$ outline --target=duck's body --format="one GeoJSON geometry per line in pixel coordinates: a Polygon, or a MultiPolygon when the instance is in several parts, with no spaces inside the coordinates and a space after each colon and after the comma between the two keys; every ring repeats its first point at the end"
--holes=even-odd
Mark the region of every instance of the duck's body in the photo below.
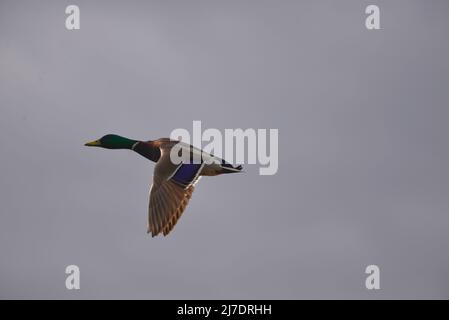
{"type": "Polygon", "coordinates": [[[94,146],[112,149],[129,149],[156,163],[154,171],[153,183],[150,191],[148,231],[153,237],[162,232],[165,236],[171,231],[187,205],[196,184],[201,176],[214,176],[226,173],[241,172],[242,166],[235,167],[221,159],[185,143],[165,138],[147,141],[142,141],[129,139],[115,135],[107,135],[100,139],[87,143],[86,146],[94,146]],[[177,162],[173,161],[174,156],[181,152],[188,156],[177,162]]]}
{"type": "Polygon", "coordinates": [[[214,156],[190,145],[175,140],[171,140],[168,138],[159,138],[161,139],[146,141],[138,141],[132,146],[132,150],[144,157],[154,162],[158,162],[161,156],[161,149],[171,150],[176,145],[180,146],[183,150],[191,155],[191,159],[196,156],[203,161],[200,162],[208,162],[202,168],[199,174],[201,176],[213,176],[226,173],[240,172],[242,168],[240,167],[234,167],[222,159],[214,156]]]}

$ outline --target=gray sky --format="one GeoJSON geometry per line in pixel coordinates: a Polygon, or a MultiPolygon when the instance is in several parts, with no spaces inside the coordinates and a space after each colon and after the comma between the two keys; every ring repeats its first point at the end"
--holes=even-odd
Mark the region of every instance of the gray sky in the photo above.
{"type": "Polygon", "coordinates": [[[151,298],[155,299],[188,298],[287,298],[449,298],[449,180],[448,161],[449,78],[448,1],[249,1],[0,1],[0,144],[0,298],[151,298]],[[205,128],[279,128],[279,172],[273,176],[258,176],[258,166],[245,166],[246,174],[201,179],[185,213],[169,237],[150,238],[146,233],[147,198],[154,165],[132,152],[102,150],[83,147],[84,142],[112,132],[139,139],[153,139],[169,135],[174,128],[192,128],[192,120],[201,120],[205,128]],[[66,31],[64,8],[71,3],[81,6],[81,31],[66,31]],[[380,5],[382,31],[367,31],[364,22],[366,5],[380,5]],[[381,267],[380,291],[366,291],[364,268],[371,263],[381,267]],[[81,268],[81,290],[66,290],[64,268],[73,263],[81,268]]]}

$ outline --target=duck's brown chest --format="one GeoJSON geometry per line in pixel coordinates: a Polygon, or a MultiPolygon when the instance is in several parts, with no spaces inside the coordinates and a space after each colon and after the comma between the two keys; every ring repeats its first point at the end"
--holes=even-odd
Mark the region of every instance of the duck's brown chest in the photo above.
{"type": "Polygon", "coordinates": [[[142,156],[154,162],[158,161],[161,155],[161,151],[160,151],[159,147],[157,147],[153,146],[151,142],[138,142],[133,148],[133,150],[142,156]]]}

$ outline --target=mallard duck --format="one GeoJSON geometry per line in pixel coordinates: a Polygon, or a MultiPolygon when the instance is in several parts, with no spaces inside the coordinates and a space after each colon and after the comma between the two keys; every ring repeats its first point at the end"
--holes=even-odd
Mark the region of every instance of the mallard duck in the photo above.
{"type": "Polygon", "coordinates": [[[201,176],[214,176],[227,173],[236,173],[242,171],[242,166],[234,166],[221,159],[185,143],[167,138],[161,138],[156,140],[144,141],[135,140],[112,134],[108,134],[99,139],[86,143],[85,146],[94,147],[100,147],[108,149],[129,149],[156,163],[154,170],[153,181],[149,194],[148,227],[147,232],[151,234],[153,237],[161,233],[165,236],[169,234],[184,211],[192,195],[196,184],[201,176]],[[195,156],[201,155],[200,161],[183,161],[178,164],[174,164],[170,157],[170,153],[175,146],[183,152],[188,152],[187,154],[191,160],[195,156]]]}

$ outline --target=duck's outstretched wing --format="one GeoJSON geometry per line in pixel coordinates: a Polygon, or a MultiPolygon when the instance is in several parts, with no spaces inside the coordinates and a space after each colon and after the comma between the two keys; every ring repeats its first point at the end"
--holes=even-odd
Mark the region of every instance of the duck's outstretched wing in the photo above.
{"type": "Polygon", "coordinates": [[[148,227],[147,232],[152,234],[153,237],[161,233],[165,236],[171,231],[184,211],[191,197],[195,187],[193,185],[185,189],[171,180],[165,180],[155,175],[150,192],[148,227]]]}
{"type": "Polygon", "coordinates": [[[148,226],[148,232],[154,237],[162,232],[165,237],[173,228],[185,209],[191,197],[203,166],[202,164],[172,164],[170,157],[170,151],[173,146],[173,142],[160,144],[161,156],[155,167],[153,180],[153,184],[150,191],[148,226]]]}

